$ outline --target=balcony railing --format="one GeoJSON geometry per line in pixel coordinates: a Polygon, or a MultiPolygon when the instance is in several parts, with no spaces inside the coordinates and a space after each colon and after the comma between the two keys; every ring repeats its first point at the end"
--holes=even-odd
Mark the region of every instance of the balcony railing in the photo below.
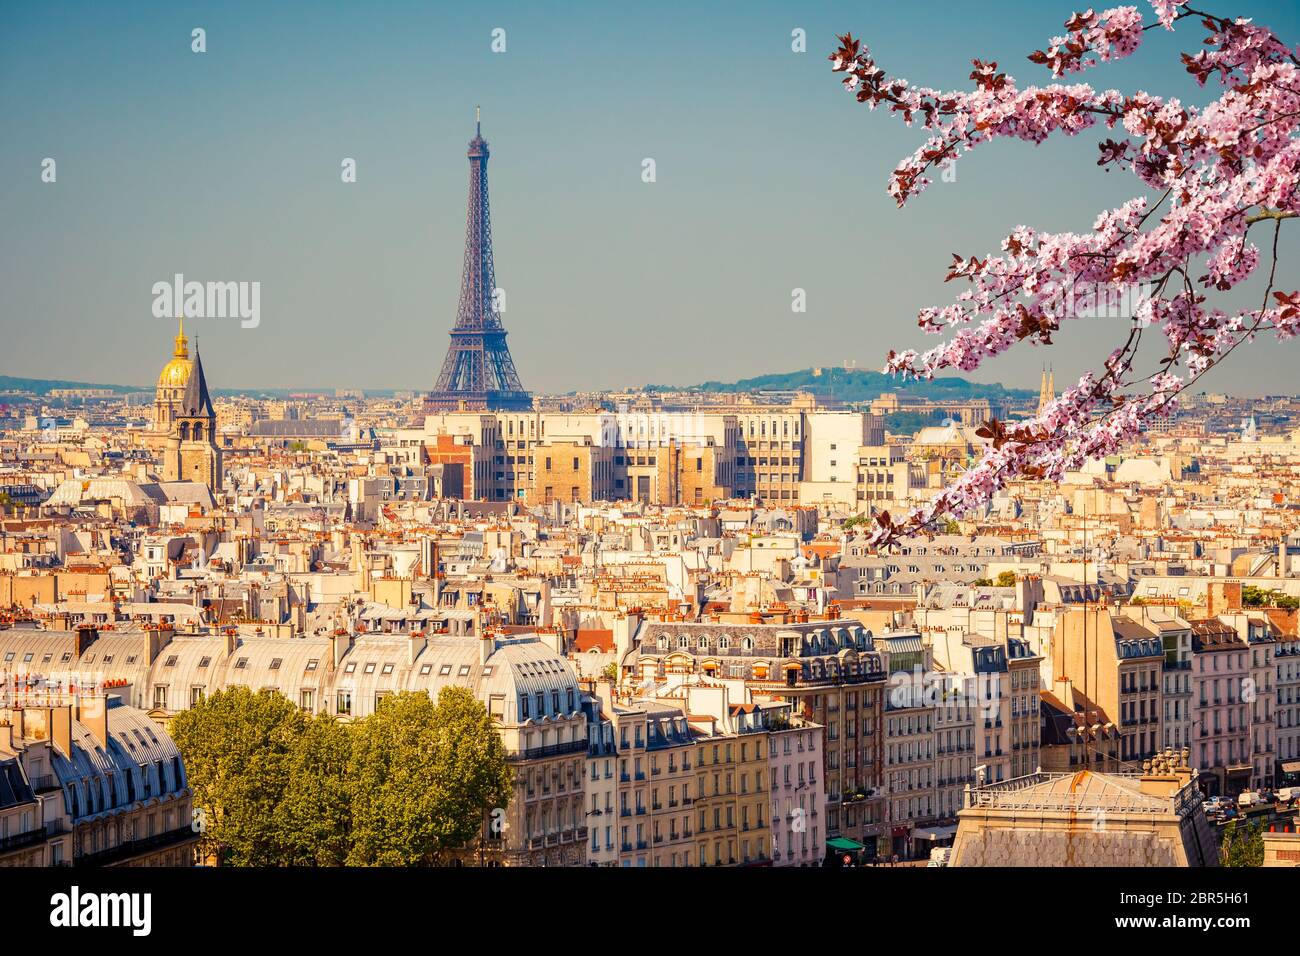
{"type": "Polygon", "coordinates": [[[198,841],[200,835],[189,825],[137,840],[125,841],[114,847],[101,851],[80,856],[74,862],[79,866],[106,866],[142,855],[142,854],[198,841]]]}
{"type": "Polygon", "coordinates": [[[61,783],[54,774],[47,774],[31,778],[31,785],[34,792],[40,794],[56,790],[61,789],[61,783]]]}
{"type": "Polygon", "coordinates": [[[50,837],[59,835],[67,831],[63,821],[56,821],[48,824],[44,827],[0,838],[0,853],[15,851],[42,844],[50,837]]]}
{"type": "Polygon", "coordinates": [[[585,752],[588,748],[588,743],[584,739],[561,744],[528,748],[509,755],[507,759],[514,761],[538,759],[543,757],[556,756],[585,752]]]}

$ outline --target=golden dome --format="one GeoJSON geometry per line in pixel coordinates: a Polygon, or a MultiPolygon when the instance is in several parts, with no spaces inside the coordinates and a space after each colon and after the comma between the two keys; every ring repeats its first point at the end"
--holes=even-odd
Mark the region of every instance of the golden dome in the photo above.
{"type": "Polygon", "coordinates": [[[183,330],[183,316],[181,316],[178,334],[175,339],[174,358],[163,367],[158,380],[158,387],[186,387],[195,364],[188,356],[188,341],[183,330]]]}

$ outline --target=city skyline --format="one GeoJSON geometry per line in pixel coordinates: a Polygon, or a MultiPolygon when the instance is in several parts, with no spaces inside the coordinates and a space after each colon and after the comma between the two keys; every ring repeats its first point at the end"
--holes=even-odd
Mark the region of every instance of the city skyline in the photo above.
{"type": "MultiPolygon", "coordinates": [[[[1023,160],[1016,177],[1042,187],[1055,175],[1081,176],[1087,187],[1050,208],[1004,188],[1009,176],[978,153],[959,165],[957,175],[900,215],[883,187],[887,173],[918,142],[914,133],[867,121],[837,87],[825,61],[836,31],[854,30],[904,77],[961,88],[969,55],[995,56],[1024,83],[1043,80],[1020,55],[1060,28],[1057,10],[1026,5],[923,39],[848,4],[803,9],[766,3],[733,29],[717,12],[700,11],[698,33],[642,24],[633,70],[605,35],[629,24],[507,8],[492,14],[438,15],[400,4],[353,30],[340,8],[180,8],[135,25],[79,10],[81,30],[62,32],[58,6],[9,11],[0,45],[0,119],[17,134],[0,144],[0,195],[21,229],[5,230],[0,251],[12,265],[0,299],[9,375],[119,384],[148,383],[155,350],[173,331],[150,314],[152,286],[181,272],[200,281],[260,282],[263,320],[253,329],[227,318],[190,321],[225,387],[431,389],[455,313],[464,207],[463,148],[478,103],[497,159],[493,169],[499,283],[509,296],[505,319],[523,382],[542,394],[652,384],[686,385],[851,361],[878,370],[888,348],[922,344],[914,311],[948,299],[941,277],[949,250],[983,255],[1018,221],[1077,228],[1133,191],[1064,144],[1049,143],[1023,160]],[[722,42],[734,43],[734,72],[710,66],[722,42]],[[191,52],[190,30],[206,29],[207,53],[191,52]],[[808,312],[790,312],[793,289],[807,291],[808,312]],[[357,182],[340,182],[340,163],[356,160],[357,182]],[[40,181],[45,157],[58,162],[56,183],[40,181]],[[807,31],[807,53],[790,51],[795,28],[807,31]],[[78,66],[56,71],[55,49],[66,51],[78,66]],[[656,182],[641,181],[645,158],[656,159],[656,182]],[[496,28],[505,29],[505,53],[491,52],[496,28]]],[[[1168,37],[1158,30],[1137,58],[1104,67],[1097,82],[1208,99],[1171,67],[1174,51],[1191,48],[1190,30],[1168,37]]],[[[1059,384],[1100,361],[1081,322],[1058,338],[1060,346],[995,363],[972,379],[1034,389],[1042,363],[1055,365],[1059,384]]],[[[1206,389],[1245,395],[1286,391],[1288,349],[1256,347],[1206,378],[1206,389]]],[[[1254,3],[1243,8],[1285,35],[1297,32],[1297,13],[1282,3],[1254,3]]],[[[1296,245],[1283,236],[1282,263],[1294,266],[1296,245]]]]}
{"type": "MultiPolygon", "coordinates": [[[[376,914],[424,913],[445,879],[529,923],[641,881],[695,880],[724,918],[754,903],[754,879],[864,886],[909,928],[943,889],[944,925],[967,935],[1055,940],[1069,899],[1077,938],[1137,929],[1287,929],[1287,869],[1300,868],[1300,386],[1300,0],[1133,0],[1082,8],[1069,0],[652,4],[299,0],[39,0],[0,6],[0,870],[18,939],[79,929],[186,945],[209,910],[260,909],[290,942],[384,939],[376,914]],[[530,869],[547,870],[543,895],[502,890],[530,869]],[[338,901],[317,934],[301,927],[323,900],[338,901]],[[990,879],[1013,894],[994,915],[990,879]]],[[[750,937],[781,945],[774,921],[806,945],[818,928],[787,906],[750,937]]]]}

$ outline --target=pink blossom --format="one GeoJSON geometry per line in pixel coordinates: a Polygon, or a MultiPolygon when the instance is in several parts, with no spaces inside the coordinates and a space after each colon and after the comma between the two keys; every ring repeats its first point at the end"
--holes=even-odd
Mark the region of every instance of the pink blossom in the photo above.
{"type": "MultiPolygon", "coordinates": [[[[1200,53],[1182,55],[1183,65],[1202,85],[1216,75],[1225,91],[1203,110],[1141,91],[1127,95],[1081,83],[1020,87],[993,62],[974,60],[971,90],[939,91],[887,76],[862,43],[847,34],[830,61],[859,102],[886,110],[927,131],[925,143],[896,167],[887,187],[900,206],[925,189],[931,169],[997,138],[1013,138],[1036,144],[1055,134],[1071,136],[1102,126],[1113,135],[1101,143],[1100,166],[1128,171],[1162,196],[1157,203],[1140,196],[1098,215],[1087,233],[1045,233],[1020,224],[1003,239],[999,255],[953,259],[947,278],[967,286],[948,306],[922,308],[917,319],[924,331],[948,338],[926,352],[891,352],[884,369],[905,379],[928,379],[944,369],[970,370],[1022,343],[1049,345],[1063,322],[1088,319],[1141,288],[1133,303],[1127,339],[1110,354],[1100,375],[1087,374],[1028,422],[986,423],[987,448],[978,463],[927,504],[899,523],[883,516],[874,537],[883,544],[946,513],[959,515],[983,507],[1008,481],[1032,478],[1055,480],[1090,458],[1113,453],[1138,437],[1150,419],[1174,408],[1180,392],[1245,340],[1267,329],[1285,341],[1300,332],[1300,292],[1276,291],[1262,309],[1226,312],[1207,303],[1208,296],[1237,286],[1260,268],[1261,252],[1250,230],[1275,230],[1300,211],[1300,58],[1269,31],[1246,20],[1202,17],[1210,35],[1200,53]],[[1132,369],[1143,330],[1158,329],[1168,343],[1168,359],[1145,381],[1132,369]]],[[[1029,57],[1058,77],[1130,55],[1140,47],[1144,24],[1135,6],[1072,15],[1063,34],[1029,57]]],[[[1168,30],[1188,14],[1184,0],[1151,0],[1157,23],[1168,30]]]]}

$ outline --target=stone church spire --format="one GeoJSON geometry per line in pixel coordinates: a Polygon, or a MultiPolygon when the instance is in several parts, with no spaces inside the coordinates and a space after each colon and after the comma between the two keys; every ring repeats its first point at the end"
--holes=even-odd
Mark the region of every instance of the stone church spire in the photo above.
{"type": "Polygon", "coordinates": [[[1048,404],[1055,399],[1054,382],[1054,375],[1051,367],[1044,367],[1042,374],[1038,407],[1038,413],[1041,414],[1048,404]]]}

